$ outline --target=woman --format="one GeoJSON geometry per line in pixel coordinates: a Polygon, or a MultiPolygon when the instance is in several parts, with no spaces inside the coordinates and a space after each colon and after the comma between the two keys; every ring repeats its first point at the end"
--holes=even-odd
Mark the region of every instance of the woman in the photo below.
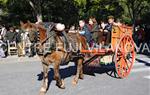
{"type": "Polygon", "coordinates": [[[92,38],[96,44],[98,41],[98,36],[99,28],[98,24],[96,20],[96,18],[92,17],[89,19],[89,28],[92,34],[92,38]]]}

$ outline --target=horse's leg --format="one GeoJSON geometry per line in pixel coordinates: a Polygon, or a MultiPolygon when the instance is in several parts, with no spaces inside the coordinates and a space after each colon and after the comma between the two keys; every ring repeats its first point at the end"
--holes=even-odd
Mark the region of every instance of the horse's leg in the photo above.
{"type": "Polygon", "coordinates": [[[57,86],[62,89],[65,89],[64,81],[62,80],[61,79],[59,71],[60,62],[55,62],[54,67],[54,78],[56,81],[56,86],[57,86]]]}
{"type": "Polygon", "coordinates": [[[41,88],[40,91],[41,94],[39,95],[45,95],[41,93],[46,93],[48,86],[48,67],[49,65],[43,62],[42,61],[43,71],[43,75],[44,73],[43,78],[43,83],[41,88]]]}
{"type": "Polygon", "coordinates": [[[74,84],[72,85],[76,85],[78,82],[79,78],[83,79],[83,58],[79,58],[77,61],[77,71],[72,83],[74,84]]]}
{"type": "Polygon", "coordinates": [[[78,61],[78,64],[80,69],[79,78],[82,79],[84,78],[83,69],[83,63],[84,59],[82,58],[78,59],[81,61],[78,61]]]}
{"type": "Polygon", "coordinates": [[[83,70],[83,59],[82,59],[80,72],[79,77],[81,79],[85,78],[84,77],[83,70]]]}

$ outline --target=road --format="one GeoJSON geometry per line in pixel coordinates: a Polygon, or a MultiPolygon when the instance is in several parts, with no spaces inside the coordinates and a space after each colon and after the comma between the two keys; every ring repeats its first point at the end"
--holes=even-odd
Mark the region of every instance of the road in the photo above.
{"type": "MultiPolygon", "coordinates": [[[[101,72],[102,73],[95,73],[95,75],[93,75],[85,74],[84,80],[80,80],[76,87],[71,84],[73,77],[73,76],[75,68],[74,68],[73,64],[66,65],[65,67],[62,66],[60,71],[62,75],[65,80],[66,89],[62,90],[55,86],[55,81],[51,81],[49,89],[46,95],[150,95],[150,57],[143,55],[138,54],[136,58],[136,61],[134,65],[131,73],[127,78],[123,79],[119,79],[111,77],[105,73],[101,72]]],[[[41,84],[41,75],[42,67],[40,62],[38,58],[37,57],[31,58],[26,57],[22,58],[17,58],[16,56],[12,56],[5,59],[0,59],[0,95],[38,95],[41,84]]],[[[53,70],[50,69],[49,78],[50,76],[52,80],[52,74],[53,70]]]]}

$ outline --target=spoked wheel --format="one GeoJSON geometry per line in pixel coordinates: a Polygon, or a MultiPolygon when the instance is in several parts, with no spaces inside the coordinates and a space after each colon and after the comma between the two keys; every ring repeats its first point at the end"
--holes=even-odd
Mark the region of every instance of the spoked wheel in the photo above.
{"type": "Polygon", "coordinates": [[[132,68],[133,64],[135,60],[135,53],[134,46],[134,42],[131,36],[130,35],[126,35],[122,37],[119,42],[116,48],[114,59],[116,71],[118,75],[120,78],[124,78],[128,76],[132,68]]]}
{"type": "MultiPolygon", "coordinates": [[[[112,60],[112,65],[111,69],[107,72],[105,73],[108,75],[114,78],[120,79],[120,78],[117,73],[115,68],[115,64],[112,60]]],[[[115,55],[114,54],[112,59],[114,59],[115,55]]]]}
{"type": "Polygon", "coordinates": [[[114,78],[116,78],[120,79],[120,78],[117,73],[115,69],[113,69],[105,73],[108,75],[114,78]]]}

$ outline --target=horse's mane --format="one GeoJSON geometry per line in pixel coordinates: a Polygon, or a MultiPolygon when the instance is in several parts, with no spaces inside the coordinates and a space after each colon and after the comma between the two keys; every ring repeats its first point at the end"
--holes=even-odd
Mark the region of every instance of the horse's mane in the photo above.
{"type": "Polygon", "coordinates": [[[29,23],[32,27],[33,28],[38,30],[40,35],[40,42],[41,42],[47,37],[46,32],[47,31],[45,27],[41,24],[29,23]]]}
{"type": "Polygon", "coordinates": [[[44,26],[40,24],[30,23],[33,27],[38,29],[41,30],[45,30],[46,31],[45,27],[44,26]]]}

